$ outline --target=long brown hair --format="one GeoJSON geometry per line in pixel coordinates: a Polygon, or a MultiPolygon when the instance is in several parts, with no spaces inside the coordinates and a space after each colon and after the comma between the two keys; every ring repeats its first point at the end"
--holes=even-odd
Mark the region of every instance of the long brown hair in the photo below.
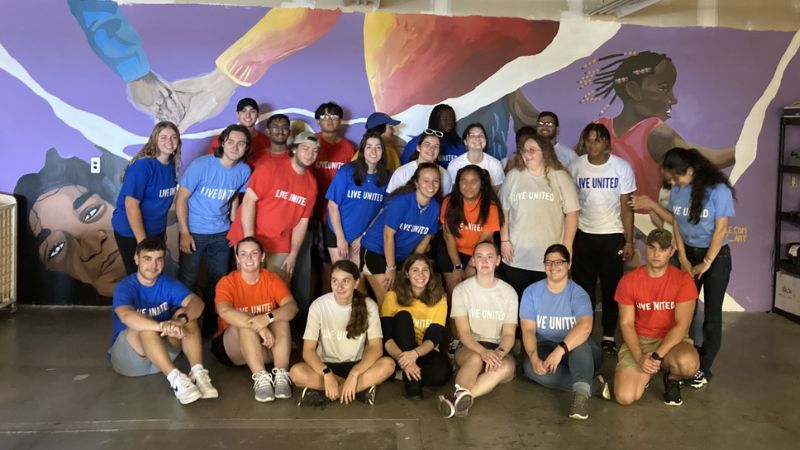
{"type": "Polygon", "coordinates": [[[395,292],[397,297],[397,301],[400,306],[410,307],[415,299],[418,299],[427,306],[432,306],[436,304],[443,298],[444,292],[440,278],[438,274],[434,272],[433,263],[425,254],[414,253],[405,260],[400,275],[397,280],[395,292]],[[412,265],[418,261],[424,261],[428,268],[430,273],[430,278],[423,291],[419,296],[415,295],[410,281],[408,275],[412,265]]]}
{"type": "Polygon", "coordinates": [[[174,153],[170,156],[170,160],[175,162],[175,177],[179,173],[181,161],[181,149],[182,143],[179,130],[174,123],[167,121],[161,121],[155,125],[147,142],[142,148],[128,163],[122,171],[120,175],[120,181],[124,183],[125,174],[129,167],[137,160],[145,158],[154,158],[158,156],[159,152],[157,145],[158,140],[158,136],[164,129],[169,128],[175,132],[178,138],[178,144],[174,153]]]}
{"type": "MultiPolygon", "coordinates": [[[[347,333],[346,335],[348,339],[355,339],[362,335],[368,329],[368,313],[365,296],[359,291],[356,288],[353,293],[350,318],[346,328],[347,333]]],[[[338,270],[352,275],[355,281],[359,280],[360,273],[356,264],[349,260],[340,260],[332,264],[331,271],[331,275],[334,271],[338,270]]]]}

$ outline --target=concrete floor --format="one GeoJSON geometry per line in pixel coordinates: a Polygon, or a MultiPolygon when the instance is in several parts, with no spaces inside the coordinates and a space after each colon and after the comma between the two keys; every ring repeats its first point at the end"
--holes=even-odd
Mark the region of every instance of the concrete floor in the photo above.
{"type": "MultiPolygon", "coordinates": [[[[0,375],[4,385],[0,391],[0,448],[5,449],[256,448],[429,449],[470,448],[512,449],[549,448],[796,448],[800,429],[800,325],[774,314],[726,313],[723,348],[716,365],[714,382],[701,392],[685,388],[683,407],[667,407],[661,402],[662,383],[656,380],[639,404],[625,408],[597,398],[590,401],[590,419],[582,422],[566,418],[571,394],[549,390],[519,378],[477,401],[468,418],[444,420],[438,414],[434,391],[426,391],[425,401],[413,402],[401,397],[401,383],[388,383],[379,388],[376,405],[333,405],[323,408],[297,408],[296,399],[262,404],[254,401],[248,371],[222,367],[209,354],[206,362],[221,398],[180,406],[161,375],[129,379],[115,374],[104,359],[111,332],[109,309],[56,309],[21,307],[15,314],[0,310],[0,375]]],[[[602,373],[613,378],[613,362],[605,362],[602,373]]]]}

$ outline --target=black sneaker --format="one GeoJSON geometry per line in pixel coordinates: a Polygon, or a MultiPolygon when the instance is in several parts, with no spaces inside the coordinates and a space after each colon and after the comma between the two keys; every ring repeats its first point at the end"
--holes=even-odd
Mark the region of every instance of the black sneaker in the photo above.
{"type": "Polygon", "coordinates": [[[369,389],[356,393],[356,399],[366,404],[371,406],[375,404],[376,394],[376,386],[371,386],[369,389]]]}
{"type": "Polygon", "coordinates": [[[605,339],[601,341],[601,347],[603,352],[606,357],[616,357],[618,352],[614,341],[610,340],[605,340],[605,339]]]}
{"type": "Polygon", "coordinates": [[[298,406],[309,407],[318,406],[322,406],[331,402],[326,396],[324,392],[306,387],[302,391],[301,397],[298,403],[298,406]]]}
{"type": "Polygon", "coordinates": [[[605,381],[602,375],[597,375],[594,379],[591,387],[591,391],[593,394],[606,400],[611,400],[611,394],[608,382],[605,381]]]}
{"type": "Polygon", "coordinates": [[[422,383],[419,381],[405,381],[405,395],[408,399],[413,400],[422,400],[423,398],[422,383]]]}
{"type": "Polygon", "coordinates": [[[704,387],[708,384],[708,380],[705,375],[703,371],[699,370],[689,379],[685,382],[691,387],[695,389],[700,389],[704,387]]]}
{"type": "Polygon", "coordinates": [[[669,406],[678,406],[682,405],[682,401],[680,389],[680,381],[676,379],[669,379],[669,375],[666,371],[663,377],[665,389],[664,399],[664,403],[669,406]]]}

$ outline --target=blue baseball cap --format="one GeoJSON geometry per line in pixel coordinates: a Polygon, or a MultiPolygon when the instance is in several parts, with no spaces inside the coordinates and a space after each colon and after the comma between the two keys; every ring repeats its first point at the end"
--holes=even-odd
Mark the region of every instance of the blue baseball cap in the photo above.
{"type": "Polygon", "coordinates": [[[386,114],[381,112],[375,112],[368,117],[366,124],[366,128],[367,130],[386,124],[395,126],[400,124],[401,122],[392,118],[386,114]]]}

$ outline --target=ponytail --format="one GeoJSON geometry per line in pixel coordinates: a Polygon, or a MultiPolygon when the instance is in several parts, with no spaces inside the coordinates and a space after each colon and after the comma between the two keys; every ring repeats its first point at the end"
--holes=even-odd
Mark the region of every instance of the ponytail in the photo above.
{"type": "MultiPolygon", "coordinates": [[[[349,339],[355,339],[362,335],[368,329],[368,314],[366,302],[366,297],[356,289],[354,291],[351,306],[351,313],[349,321],[346,327],[346,337],[349,339]]],[[[358,281],[360,274],[358,268],[355,263],[349,260],[340,260],[332,264],[331,273],[337,270],[348,273],[353,276],[354,280],[358,281]]]]}

